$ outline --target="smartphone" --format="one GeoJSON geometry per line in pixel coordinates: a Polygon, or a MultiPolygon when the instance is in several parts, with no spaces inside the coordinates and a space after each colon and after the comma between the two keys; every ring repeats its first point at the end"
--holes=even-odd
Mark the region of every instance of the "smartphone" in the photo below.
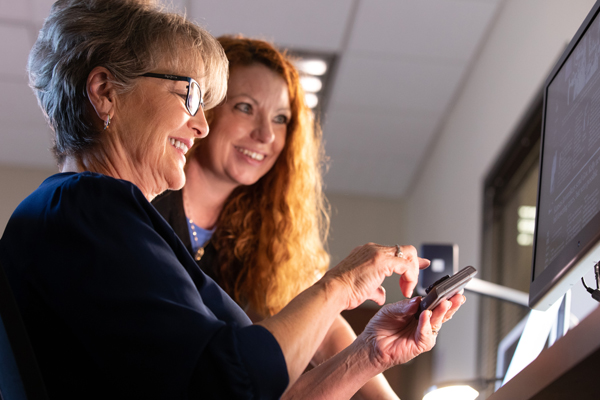
{"type": "Polygon", "coordinates": [[[467,266],[451,276],[447,275],[443,277],[434,283],[425,290],[426,294],[422,299],[416,317],[417,319],[424,310],[433,310],[442,300],[451,298],[466,286],[469,281],[476,275],[477,271],[473,266],[467,266]]]}

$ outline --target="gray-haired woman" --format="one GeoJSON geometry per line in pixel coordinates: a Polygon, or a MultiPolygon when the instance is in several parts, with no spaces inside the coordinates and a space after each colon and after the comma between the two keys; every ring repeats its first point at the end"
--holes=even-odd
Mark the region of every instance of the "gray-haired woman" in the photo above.
{"type": "Polygon", "coordinates": [[[226,88],[227,63],[217,42],[207,33],[178,15],[165,13],[148,1],[120,0],[59,0],[54,6],[31,53],[29,62],[30,82],[55,134],[54,150],[61,173],[51,177],[17,207],[0,241],[0,264],[7,270],[51,399],[134,398],[279,398],[287,388],[287,396],[349,398],[366,380],[390,366],[408,360],[434,346],[434,330],[458,308],[463,299],[462,294],[414,320],[419,299],[386,306],[348,349],[298,379],[335,317],[344,309],[356,307],[368,298],[383,304],[385,296],[379,284],[394,272],[401,274],[402,291],[409,296],[415,286],[418,270],[428,265],[410,246],[402,247],[403,257],[395,256],[396,248],[371,244],[360,247],[275,316],[253,326],[244,313],[212,280],[202,273],[171,228],[149,203],[158,193],[184,185],[185,154],[195,140],[209,134],[203,111],[222,101],[226,88]]]}

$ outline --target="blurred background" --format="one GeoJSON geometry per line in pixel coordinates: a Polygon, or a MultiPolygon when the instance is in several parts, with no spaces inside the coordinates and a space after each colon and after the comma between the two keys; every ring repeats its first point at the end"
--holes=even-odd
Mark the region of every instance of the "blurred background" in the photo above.
{"type": "MultiPolygon", "coordinates": [[[[504,233],[525,256],[503,267],[505,275],[491,272],[484,219],[486,182],[512,148],[526,119],[535,111],[544,79],[595,2],[589,0],[239,0],[175,0],[167,3],[216,35],[239,33],[268,40],[306,61],[319,59],[326,65],[307,79],[307,91],[323,126],[330,166],[325,178],[327,194],[333,208],[329,245],[334,265],[354,247],[369,241],[387,244],[453,243],[459,246],[460,266],[473,265],[487,278],[527,292],[527,281],[502,281],[514,269],[529,275],[531,244],[517,242],[517,227],[504,233]]],[[[51,135],[27,82],[26,67],[27,55],[52,4],[51,0],[0,0],[0,233],[17,204],[57,169],[48,149],[51,135]]],[[[469,295],[466,305],[442,330],[434,351],[388,373],[388,380],[402,397],[420,399],[427,386],[449,380],[479,378],[491,361],[485,349],[485,312],[477,295],[469,295]]],[[[358,331],[374,310],[375,304],[367,304],[348,317],[358,331]]],[[[401,300],[397,276],[385,282],[389,301],[401,300]]],[[[532,195],[518,197],[535,206],[535,190],[532,195]]],[[[528,186],[535,187],[537,178],[534,172],[528,186]]]]}

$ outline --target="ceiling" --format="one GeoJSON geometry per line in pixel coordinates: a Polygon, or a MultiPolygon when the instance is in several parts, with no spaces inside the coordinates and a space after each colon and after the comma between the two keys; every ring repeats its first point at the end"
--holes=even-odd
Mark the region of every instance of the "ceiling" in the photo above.
{"type": "MultiPolygon", "coordinates": [[[[330,167],[325,179],[327,192],[394,198],[401,198],[407,194],[422,165],[427,162],[428,151],[464,82],[503,0],[172,0],[173,5],[215,35],[237,33],[271,40],[281,47],[299,51],[336,53],[338,61],[331,77],[332,85],[323,118],[327,154],[330,158],[330,167]]],[[[0,164],[31,167],[54,167],[54,162],[48,150],[50,133],[27,83],[25,68],[28,53],[50,8],[51,0],[0,0],[0,141],[0,164]]]]}

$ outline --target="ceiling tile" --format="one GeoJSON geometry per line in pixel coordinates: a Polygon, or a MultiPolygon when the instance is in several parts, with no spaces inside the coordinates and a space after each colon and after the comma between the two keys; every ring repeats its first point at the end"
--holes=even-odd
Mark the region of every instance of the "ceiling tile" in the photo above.
{"type": "Polygon", "coordinates": [[[464,65],[438,63],[401,61],[397,60],[358,57],[350,54],[342,59],[341,65],[334,83],[334,91],[330,103],[331,110],[344,106],[358,106],[370,109],[395,110],[403,109],[408,110],[441,111],[445,110],[457,87],[464,71],[464,65]]]}
{"type": "Polygon", "coordinates": [[[51,144],[50,139],[50,131],[44,119],[43,115],[31,90],[25,83],[14,83],[0,82],[0,119],[2,123],[0,127],[0,163],[7,164],[26,165],[40,167],[51,167],[55,165],[49,149],[51,144]]]}
{"type": "Polygon", "coordinates": [[[335,150],[329,154],[331,158],[330,168],[324,178],[327,192],[331,192],[380,197],[398,198],[403,196],[409,185],[419,160],[413,156],[398,157],[391,148],[385,152],[373,153],[369,151],[348,152],[340,154],[335,150]]]}
{"type": "Polygon", "coordinates": [[[360,110],[344,110],[328,112],[323,130],[326,143],[326,150],[334,148],[341,152],[346,151],[354,152],[367,149],[375,153],[390,149],[397,154],[421,154],[428,145],[437,126],[441,113],[389,113],[360,110]]]}
{"type": "Polygon", "coordinates": [[[372,0],[361,2],[349,44],[349,51],[398,55],[436,60],[440,59],[465,61],[470,59],[493,15],[497,5],[493,2],[440,0],[372,0]]]}
{"type": "Polygon", "coordinates": [[[403,195],[412,178],[415,169],[426,150],[435,133],[440,114],[408,113],[381,113],[358,110],[354,111],[345,110],[328,113],[324,133],[327,154],[330,158],[331,164],[326,178],[327,190],[332,191],[350,192],[355,194],[372,195],[379,193],[391,197],[399,197],[403,195]]]}
{"type": "Polygon", "coordinates": [[[7,75],[23,80],[27,78],[26,69],[28,56],[32,43],[29,35],[29,31],[26,27],[14,25],[6,25],[0,24],[0,54],[2,54],[2,63],[0,63],[0,77],[7,80],[7,75]]]}
{"type": "Polygon", "coordinates": [[[285,47],[300,49],[310,49],[320,51],[338,51],[342,42],[344,32],[350,13],[352,2],[347,0],[312,0],[292,1],[270,0],[226,0],[214,1],[202,0],[192,2],[188,11],[188,16],[205,27],[215,36],[240,33],[247,36],[267,39],[285,47]]]}

